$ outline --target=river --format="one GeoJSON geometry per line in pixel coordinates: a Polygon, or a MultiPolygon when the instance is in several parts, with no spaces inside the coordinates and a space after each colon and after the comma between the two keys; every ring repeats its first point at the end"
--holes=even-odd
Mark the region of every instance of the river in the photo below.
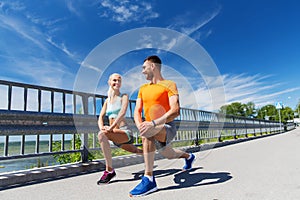
{"type": "Polygon", "coordinates": [[[22,170],[30,169],[38,166],[39,163],[41,166],[51,166],[60,164],[58,163],[57,163],[53,156],[42,156],[44,157],[26,158],[12,160],[8,160],[0,161],[0,173],[10,172],[22,170]]]}

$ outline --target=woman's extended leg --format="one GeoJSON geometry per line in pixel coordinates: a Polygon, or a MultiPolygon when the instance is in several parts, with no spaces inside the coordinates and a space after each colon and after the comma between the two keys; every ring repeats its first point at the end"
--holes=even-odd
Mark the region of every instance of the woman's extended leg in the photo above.
{"type": "Polygon", "coordinates": [[[143,150],[138,148],[138,147],[132,144],[122,144],[120,147],[125,150],[129,152],[139,154],[143,154],[143,150]]]}

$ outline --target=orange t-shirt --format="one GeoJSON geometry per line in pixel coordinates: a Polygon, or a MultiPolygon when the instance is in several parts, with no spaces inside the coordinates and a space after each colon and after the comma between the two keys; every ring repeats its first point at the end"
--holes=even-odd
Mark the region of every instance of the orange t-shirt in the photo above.
{"type": "Polygon", "coordinates": [[[138,96],[142,101],[145,115],[146,121],[150,121],[158,118],[165,114],[166,112],[170,110],[169,99],[169,97],[174,95],[178,95],[178,92],[177,87],[175,82],[168,80],[164,80],[162,81],[161,81],[156,84],[149,83],[142,85],[139,91],[138,96]]]}

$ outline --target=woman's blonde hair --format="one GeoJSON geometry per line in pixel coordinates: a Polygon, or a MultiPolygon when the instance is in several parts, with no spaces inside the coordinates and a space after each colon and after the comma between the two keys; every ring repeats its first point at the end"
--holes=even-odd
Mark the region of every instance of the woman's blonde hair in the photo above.
{"type": "Polygon", "coordinates": [[[109,88],[107,92],[108,99],[110,100],[111,96],[112,98],[114,94],[114,91],[111,86],[110,83],[111,80],[113,76],[120,76],[121,80],[122,78],[122,76],[121,75],[117,73],[114,73],[110,75],[108,80],[109,88]]]}

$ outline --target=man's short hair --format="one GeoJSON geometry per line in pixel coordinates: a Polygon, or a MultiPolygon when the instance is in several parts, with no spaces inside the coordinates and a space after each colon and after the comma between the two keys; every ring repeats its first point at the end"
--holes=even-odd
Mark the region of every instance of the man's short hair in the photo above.
{"type": "Polygon", "coordinates": [[[162,63],[160,58],[158,56],[154,55],[150,56],[149,56],[143,61],[145,62],[146,61],[150,61],[157,64],[161,65],[161,63],[162,63]]]}

